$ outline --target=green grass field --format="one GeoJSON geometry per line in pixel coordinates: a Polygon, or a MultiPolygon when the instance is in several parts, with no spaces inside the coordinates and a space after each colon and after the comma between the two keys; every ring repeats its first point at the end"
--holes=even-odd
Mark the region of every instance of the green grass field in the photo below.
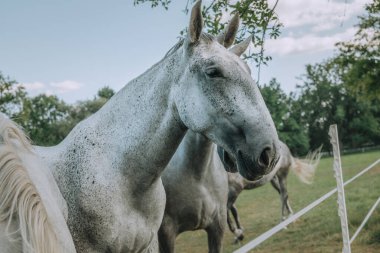
{"type": "MultiPolygon", "coordinates": [[[[336,252],[341,252],[342,242],[340,222],[337,212],[337,199],[334,195],[302,217],[294,223],[289,225],[287,230],[282,230],[255,249],[251,252],[303,252],[319,252],[323,253],[336,252]]],[[[236,203],[245,232],[244,244],[248,242],[280,222],[280,199],[273,187],[269,184],[257,189],[243,192],[236,203]]],[[[354,233],[371,207],[380,195],[380,165],[377,166],[361,177],[356,180],[346,187],[346,200],[348,215],[350,235],[354,233]]],[[[289,173],[288,182],[289,200],[295,213],[334,188],[336,184],[332,168],[332,158],[325,158],[320,161],[313,185],[307,185],[300,182],[293,173],[289,173]]],[[[378,207],[367,224],[351,246],[353,253],[380,252],[380,207],[378,207]]],[[[342,156],[343,172],[345,181],[350,178],[375,161],[380,158],[380,150],[372,152],[342,156]]],[[[207,237],[205,231],[195,231],[181,234],[176,240],[176,252],[195,252],[199,253],[207,252],[207,237]]],[[[241,246],[232,244],[233,236],[228,229],[225,234],[223,246],[225,252],[232,252],[241,246]]]]}

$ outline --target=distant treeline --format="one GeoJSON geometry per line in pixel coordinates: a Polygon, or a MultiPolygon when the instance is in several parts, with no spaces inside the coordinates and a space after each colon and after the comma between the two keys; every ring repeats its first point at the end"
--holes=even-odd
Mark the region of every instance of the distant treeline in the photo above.
{"type": "Polygon", "coordinates": [[[96,96],[92,99],[78,102],[72,105],[68,104],[61,100],[56,96],[43,94],[33,97],[29,96],[22,85],[17,84],[17,82],[5,77],[0,72],[0,111],[6,114],[21,126],[28,135],[34,144],[45,146],[55,145],[62,141],[65,137],[77,123],[94,113],[105,104],[105,102],[115,93],[110,87],[104,87],[98,91],[96,96]]]}

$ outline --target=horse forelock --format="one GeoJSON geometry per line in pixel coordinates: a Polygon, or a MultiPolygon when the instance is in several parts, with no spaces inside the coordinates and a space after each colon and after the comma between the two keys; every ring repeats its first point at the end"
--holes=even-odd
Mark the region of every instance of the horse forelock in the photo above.
{"type": "Polygon", "coordinates": [[[208,43],[210,43],[214,41],[216,41],[216,37],[210,34],[206,33],[202,33],[200,37],[201,39],[201,41],[208,43]]]}

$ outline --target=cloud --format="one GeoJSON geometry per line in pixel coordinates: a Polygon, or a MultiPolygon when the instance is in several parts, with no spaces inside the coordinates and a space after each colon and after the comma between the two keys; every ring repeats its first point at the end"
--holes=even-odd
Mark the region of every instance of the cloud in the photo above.
{"type": "Polygon", "coordinates": [[[50,83],[50,85],[53,89],[54,87],[58,93],[64,93],[77,90],[81,88],[84,85],[80,83],[75,81],[69,80],[64,80],[66,81],[58,82],[54,82],[50,83]]]}
{"type": "Polygon", "coordinates": [[[44,83],[40,82],[32,82],[30,83],[22,83],[22,87],[23,86],[28,90],[37,90],[42,89],[47,86],[44,83]]]}
{"type": "Polygon", "coordinates": [[[296,37],[292,36],[282,37],[276,40],[268,40],[266,43],[266,49],[269,54],[286,55],[297,53],[312,53],[325,51],[334,49],[336,43],[341,41],[345,41],[353,37],[356,31],[356,28],[350,28],[346,30],[346,31],[329,36],[321,36],[313,34],[307,34],[302,36],[296,37]]]}
{"type": "MultiPolygon", "coordinates": [[[[308,26],[311,30],[316,31],[329,30],[340,26],[343,22],[360,14],[363,10],[365,4],[370,2],[370,0],[337,1],[329,0],[310,0],[306,1],[302,0],[294,0],[290,1],[279,1],[276,11],[280,20],[284,25],[285,29],[304,26],[308,26]]],[[[273,4],[275,0],[271,0],[272,4],[273,4]]]]}
{"type": "Polygon", "coordinates": [[[24,86],[27,91],[32,93],[33,94],[38,94],[43,93],[49,95],[57,94],[61,94],[71,92],[78,90],[82,87],[85,86],[81,83],[76,81],[70,80],[64,80],[66,81],[45,83],[37,81],[35,82],[31,82],[21,83],[20,85],[24,86]]]}

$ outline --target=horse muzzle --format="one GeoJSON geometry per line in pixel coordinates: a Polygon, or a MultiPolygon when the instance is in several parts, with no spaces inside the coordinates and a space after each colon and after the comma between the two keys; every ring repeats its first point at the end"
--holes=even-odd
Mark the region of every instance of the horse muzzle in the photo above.
{"type": "Polygon", "coordinates": [[[248,180],[252,181],[261,179],[264,176],[270,173],[275,167],[280,157],[277,155],[276,148],[270,148],[266,147],[260,154],[256,159],[254,157],[247,155],[240,150],[237,151],[236,159],[237,165],[238,170],[241,175],[248,180]]]}

